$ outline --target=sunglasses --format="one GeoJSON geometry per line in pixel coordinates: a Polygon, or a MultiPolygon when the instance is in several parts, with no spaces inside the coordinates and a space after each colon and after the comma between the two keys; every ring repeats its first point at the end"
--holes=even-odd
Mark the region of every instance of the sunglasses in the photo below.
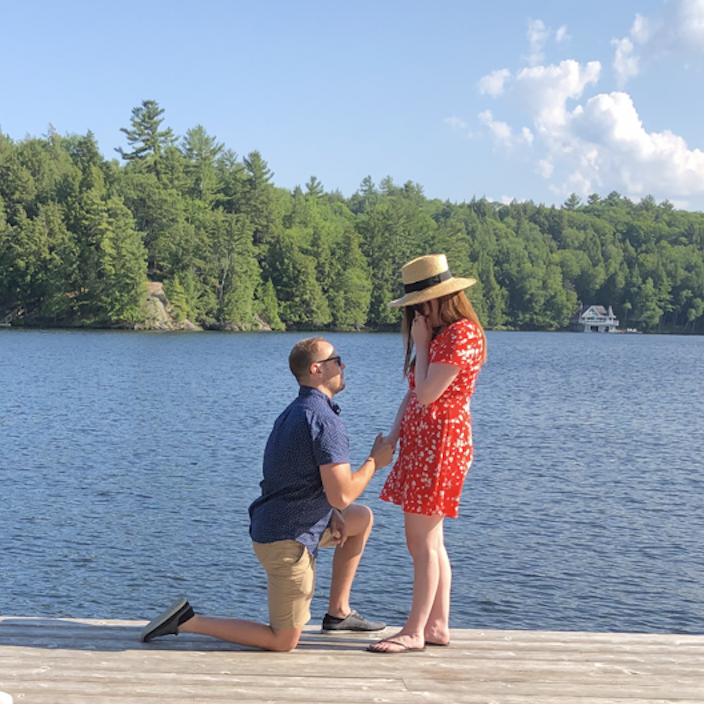
{"type": "Polygon", "coordinates": [[[337,355],[339,356],[335,356],[322,360],[320,360],[314,363],[322,364],[328,362],[334,361],[337,362],[338,367],[342,367],[342,363],[341,356],[337,355]]]}

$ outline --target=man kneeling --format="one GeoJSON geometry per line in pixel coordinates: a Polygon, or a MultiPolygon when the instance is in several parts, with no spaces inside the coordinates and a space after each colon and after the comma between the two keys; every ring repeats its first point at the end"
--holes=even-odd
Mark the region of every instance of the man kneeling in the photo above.
{"type": "Polygon", "coordinates": [[[269,625],[246,620],[196,615],[186,599],[179,599],[144,628],[141,639],[146,643],[156,637],[181,633],[204,634],[243,645],[276,651],[290,651],[297,646],[304,626],[311,618],[310,609],[315,583],[315,564],[318,548],[335,546],[328,611],[322,623],[323,632],[376,631],[385,628],[385,623],[368,621],[350,607],[351,586],[373,524],[373,515],[368,507],[353,503],[366,487],[377,469],[388,465],[393,457],[394,445],[388,438],[378,435],[367,459],[355,473],[350,470],[348,437],[333,397],[344,389],[344,364],[333,346],[322,338],[309,338],[296,344],[289,355],[289,365],[300,386],[298,396],[276,420],[265,449],[260,497],[250,506],[250,532],[255,553],[268,575],[269,625]]]}

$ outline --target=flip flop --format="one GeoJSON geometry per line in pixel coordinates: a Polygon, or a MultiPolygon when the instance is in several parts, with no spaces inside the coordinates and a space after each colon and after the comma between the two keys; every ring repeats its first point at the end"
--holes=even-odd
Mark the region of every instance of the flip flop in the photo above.
{"type": "Polygon", "coordinates": [[[426,640],[425,643],[426,646],[439,647],[447,647],[450,645],[450,641],[443,643],[435,642],[426,640]]]}
{"type": "Polygon", "coordinates": [[[403,643],[394,639],[389,638],[378,642],[377,644],[373,644],[367,647],[367,650],[374,653],[389,654],[399,654],[417,651],[425,651],[425,646],[418,648],[407,646],[403,643]],[[372,646],[383,642],[390,643],[399,647],[402,649],[397,651],[389,650],[376,649],[372,646]]]}

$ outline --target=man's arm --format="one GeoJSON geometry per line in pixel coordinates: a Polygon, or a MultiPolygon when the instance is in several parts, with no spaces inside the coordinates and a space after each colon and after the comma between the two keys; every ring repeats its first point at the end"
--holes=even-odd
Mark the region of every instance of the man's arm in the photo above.
{"type": "Polygon", "coordinates": [[[333,463],[320,466],[321,477],[328,501],[335,508],[342,511],[361,495],[377,469],[387,466],[391,462],[394,452],[394,445],[389,438],[385,438],[380,433],[375,440],[369,456],[357,471],[352,473],[350,463],[333,463]]]}

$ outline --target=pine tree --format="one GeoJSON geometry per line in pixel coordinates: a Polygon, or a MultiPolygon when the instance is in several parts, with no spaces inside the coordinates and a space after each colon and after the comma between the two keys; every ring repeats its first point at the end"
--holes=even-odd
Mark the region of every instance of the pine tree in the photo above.
{"type": "Polygon", "coordinates": [[[216,141],[215,137],[211,137],[201,125],[197,125],[196,127],[188,130],[181,143],[181,152],[187,163],[186,172],[189,184],[188,188],[189,195],[211,205],[216,196],[217,180],[215,162],[224,149],[224,145],[216,141]]]}
{"type": "Polygon", "coordinates": [[[361,249],[361,238],[352,228],[347,228],[343,234],[341,242],[338,246],[338,264],[331,282],[328,298],[334,328],[345,330],[360,330],[366,323],[370,306],[372,290],[372,284],[368,265],[361,249]]]}
{"type": "Polygon", "coordinates": [[[306,184],[306,195],[314,198],[318,198],[324,194],[324,188],[322,183],[318,180],[316,176],[312,175],[309,180],[306,184]]]}
{"type": "Polygon", "coordinates": [[[139,234],[135,230],[132,215],[119,198],[113,197],[106,202],[106,209],[108,226],[100,243],[99,265],[100,269],[100,292],[96,302],[98,306],[98,315],[112,322],[137,322],[143,315],[142,308],[146,294],[146,252],[139,234]]]}
{"type": "Polygon", "coordinates": [[[119,146],[116,150],[124,160],[139,165],[147,171],[154,173],[159,179],[161,175],[160,162],[167,147],[175,145],[176,139],[171,127],[161,131],[160,126],[164,120],[162,116],[165,111],[154,100],[144,100],[141,105],[132,109],[132,116],[130,120],[131,128],[119,128],[126,136],[128,144],[132,147],[131,151],[126,151],[119,146]]]}
{"type": "Polygon", "coordinates": [[[279,305],[274,287],[271,279],[268,279],[260,285],[257,292],[257,298],[255,302],[255,314],[274,331],[280,331],[286,329],[279,316],[279,305]]]}
{"type": "Polygon", "coordinates": [[[253,322],[255,293],[261,283],[259,266],[254,255],[251,227],[248,220],[242,216],[225,214],[217,244],[220,282],[220,319],[241,326],[249,326],[253,322]]]}
{"type": "Polygon", "coordinates": [[[171,312],[179,323],[183,323],[184,320],[191,317],[188,301],[184,287],[181,283],[178,273],[171,279],[164,282],[164,291],[169,303],[171,312]]]}
{"type": "Polygon", "coordinates": [[[271,242],[267,257],[267,272],[273,283],[279,303],[279,314],[284,323],[299,326],[321,327],[330,323],[331,319],[328,303],[316,278],[316,262],[314,257],[303,254],[297,244],[297,231],[291,230],[275,237],[271,242]]]}

